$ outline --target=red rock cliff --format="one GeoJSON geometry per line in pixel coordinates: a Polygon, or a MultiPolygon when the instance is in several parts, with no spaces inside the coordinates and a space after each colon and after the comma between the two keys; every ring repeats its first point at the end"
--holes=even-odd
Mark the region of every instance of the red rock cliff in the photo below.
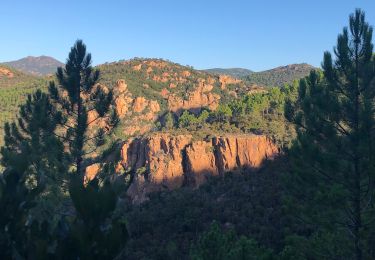
{"type": "Polygon", "coordinates": [[[245,167],[255,169],[261,166],[262,162],[267,159],[273,159],[278,153],[278,149],[266,136],[258,135],[234,135],[218,136],[206,141],[193,141],[191,135],[179,135],[175,136],[167,133],[158,133],[146,138],[131,139],[124,143],[122,147],[122,164],[129,170],[136,174],[134,183],[130,187],[128,192],[134,201],[142,201],[146,199],[145,195],[150,192],[165,189],[174,189],[180,187],[184,184],[188,185],[197,186],[201,184],[206,180],[208,176],[217,175],[222,175],[226,172],[245,167]]]}

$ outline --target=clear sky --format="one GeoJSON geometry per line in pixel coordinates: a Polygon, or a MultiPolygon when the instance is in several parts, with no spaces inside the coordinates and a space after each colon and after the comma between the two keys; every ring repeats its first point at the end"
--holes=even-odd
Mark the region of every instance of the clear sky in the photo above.
{"type": "Polygon", "coordinates": [[[198,69],[217,67],[241,67],[258,71],[292,63],[306,62],[319,67],[324,50],[331,50],[335,44],[337,36],[348,23],[348,16],[358,7],[366,11],[368,22],[375,26],[375,0],[265,0],[259,1],[221,0],[117,0],[63,0],[59,1],[47,0],[9,0],[0,0],[0,62],[14,60],[30,55],[34,56],[45,55],[52,56],[64,62],[71,47],[76,39],[83,39],[92,55],[95,64],[137,57],[150,57],[167,59],[185,65],[190,65],[198,69]]]}

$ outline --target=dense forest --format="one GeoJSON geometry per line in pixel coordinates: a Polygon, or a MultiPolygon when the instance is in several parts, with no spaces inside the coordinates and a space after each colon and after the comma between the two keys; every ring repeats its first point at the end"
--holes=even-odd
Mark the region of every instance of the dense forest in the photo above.
{"type": "MultiPolygon", "coordinates": [[[[10,91],[0,85],[1,119],[4,135],[0,151],[1,162],[0,189],[0,259],[251,259],[375,259],[375,108],[375,58],[372,40],[373,28],[366,22],[364,11],[357,9],[349,18],[349,24],[337,38],[333,54],[325,51],[321,69],[314,69],[306,65],[302,71],[295,69],[298,76],[308,71],[308,76],[295,81],[296,75],[269,76],[250,74],[245,81],[232,81],[225,86],[222,78],[171,63],[138,59],[93,67],[91,55],[82,41],[78,40],[71,49],[65,65],[57,69],[55,77],[45,78],[32,77],[25,74],[0,79],[0,84],[5,80],[19,80],[10,91]],[[141,102],[160,105],[150,131],[178,136],[183,134],[199,140],[208,139],[213,135],[236,134],[265,135],[277,145],[279,152],[275,158],[265,160],[260,168],[245,167],[207,178],[206,182],[193,187],[186,184],[176,189],[150,192],[146,200],[136,204],[127,193],[135,180],[147,180],[148,170],[142,167],[135,171],[124,167],[120,170],[122,151],[119,146],[130,137],[124,130],[130,119],[119,114],[115,106],[119,93],[115,86],[126,73],[127,89],[136,97],[146,97],[141,102]],[[170,107],[171,96],[165,98],[160,94],[166,88],[185,105],[192,100],[191,92],[210,100],[220,99],[217,105],[173,111],[170,107]],[[255,91],[247,87],[246,82],[256,80],[272,87],[255,91]],[[100,164],[98,172],[89,178],[86,169],[95,164],[100,164]],[[210,90],[195,92],[195,84],[210,90]],[[152,71],[143,65],[148,63],[157,64],[152,71]]],[[[133,112],[135,123],[140,112],[133,112]]],[[[167,150],[167,144],[162,143],[163,150],[167,150]]],[[[180,157],[187,159],[183,151],[180,157]]]]}
{"type": "MultiPolygon", "coordinates": [[[[37,77],[27,74],[21,72],[6,66],[0,64],[0,71],[7,72],[9,76],[5,75],[0,72],[0,105],[1,103],[0,112],[0,136],[3,136],[3,127],[6,122],[10,122],[15,120],[19,109],[19,106],[25,102],[28,94],[32,94],[34,92],[38,89],[45,91],[47,88],[47,79],[41,77],[37,77]]],[[[0,141],[0,145],[4,144],[3,143],[3,137],[0,141]]]]}

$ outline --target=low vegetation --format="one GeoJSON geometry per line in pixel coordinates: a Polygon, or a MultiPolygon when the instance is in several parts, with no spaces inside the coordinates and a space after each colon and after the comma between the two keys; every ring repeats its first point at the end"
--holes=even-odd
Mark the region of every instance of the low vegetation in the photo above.
{"type": "Polygon", "coordinates": [[[177,116],[170,113],[166,114],[164,120],[162,120],[161,129],[178,132],[183,132],[186,130],[201,136],[217,133],[248,133],[265,134],[270,137],[281,147],[286,147],[290,145],[295,136],[294,127],[285,119],[284,112],[284,107],[287,100],[295,100],[297,96],[298,85],[297,80],[294,84],[288,85],[281,88],[272,88],[265,92],[248,94],[238,99],[232,99],[219,105],[217,109],[213,111],[207,109],[203,109],[198,113],[193,113],[185,110],[181,115],[177,116]]]}

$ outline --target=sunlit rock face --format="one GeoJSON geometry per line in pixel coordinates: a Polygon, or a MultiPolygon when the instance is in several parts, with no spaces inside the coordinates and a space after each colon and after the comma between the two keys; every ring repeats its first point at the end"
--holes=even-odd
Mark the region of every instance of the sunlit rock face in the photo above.
{"type": "Polygon", "coordinates": [[[222,175],[226,172],[242,168],[247,168],[256,169],[262,166],[263,160],[272,160],[279,152],[277,146],[273,144],[271,140],[265,136],[261,135],[235,135],[217,136],[205,141],[202,140],[194,141],[191,135],[179,135],[175,136],[167,133],[157,133],[145,138],[138,138],[130,139],[123,144],[121,152],[122,164],[125,168],[136,174],[134,181],[129,188],[128,193],[137,203],[147,199],[147,193],[155,191],[176,189],[184,185],[196,187],[204,183],[209,176],[218,176],[222,175]]]}

